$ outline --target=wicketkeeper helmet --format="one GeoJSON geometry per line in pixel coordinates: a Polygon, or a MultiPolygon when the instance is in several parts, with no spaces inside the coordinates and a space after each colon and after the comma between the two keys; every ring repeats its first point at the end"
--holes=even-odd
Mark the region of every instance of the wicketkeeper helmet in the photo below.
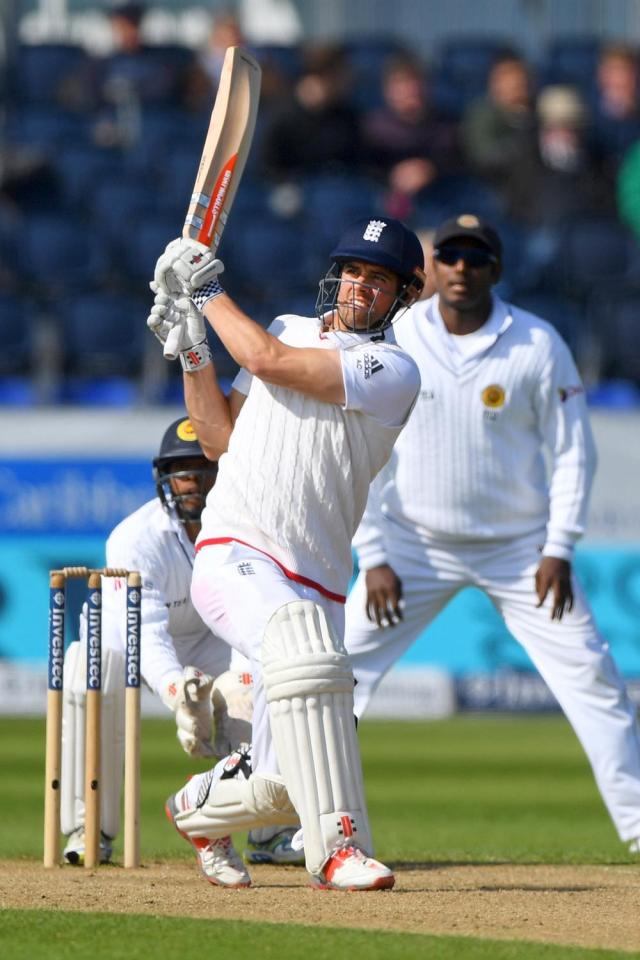
{"type": "Polygon", "coordinates": [[[207,493],[215,481],[217,473],[217,462],[207,461],[192,424],[188,418],[182,417],[172,423],[165,432],[162,439],[159,452],[153,461],[153,475],[158,495],[165,509],[182,523],[199,521],[207,493]],[[177,494],[172,487],[171,479],[196,476],[199,482],[199,491],[188,494],[177,494]],[[176,471],[170,468],[176,460],[192,459],[199,461],[193,468],[176,471]]]}

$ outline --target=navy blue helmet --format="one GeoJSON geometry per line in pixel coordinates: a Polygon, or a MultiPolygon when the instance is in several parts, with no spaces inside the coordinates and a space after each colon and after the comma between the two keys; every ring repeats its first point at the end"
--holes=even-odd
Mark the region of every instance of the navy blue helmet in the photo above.
{"type": "Polygon", "coordinates": [[[345,230],[329,256],[334,264],[320,284],[320,289],[316,305],[316,313],[322,318],[336,310],[342,265],[353,260],[378,265],[394,272],[398,277],[399,285],[395,300],[384,316],[371,323],[366,330],[383,329],[390,324],[398,311],[411,305],[419,296],[424,286],[424,253],[420,241],[415,233],[398,220],[387,217],[370,217],[356,221],[345,230]]]}
{"type": "Polygon", "coordinates": [[[213,485],[217,474],[217,463],[210,461],[206,458],[191,422],[187,417],[181,417],[170,425],[164,433],[158,454],[153,461],[153,475],[158,495],[166,511],[183,523],[199,521],[207,494],[213,485]],[[198,490],[184,494],[177,493],[173,481],[182,479],[194,476],[198,482],[198,490]],[[184,461],[193,460],[193,464],[184,469],[184,461]],[[180,460],[183,469],[178,470],[174,469],[175,465],[180,460]]]}

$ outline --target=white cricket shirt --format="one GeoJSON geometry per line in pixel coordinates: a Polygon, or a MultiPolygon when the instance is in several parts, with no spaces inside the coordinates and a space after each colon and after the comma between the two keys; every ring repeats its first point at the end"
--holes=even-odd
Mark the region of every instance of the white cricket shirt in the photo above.
{"type": "Polygon", "coordinates": [[[319,400],[287,388],[268,384],[241,371],[233,386],[248,395],[231,435],[228,451],[220,459],[217,483],[207,497],[197,549],[232,539],[269,554],[290,578],[316,588],[332,599],[343,603],[352,571],[351,541],[364,510],[370,483],[387,460],[419,390],[419,373],[412,359],[396,345],[391,329],[379,334],[323,333],[319,319],[284,314],[269,327],[271,333],[290,346],[340,350],[346,397],[344,407],[319,400]]]}
{"type": "Polygon", "coordinates": [[[462,351],[443,323],[437,295],[412,307],[395,325],[396,340],[418,363],[422,382],[419,398],[393,453],[392,462],[376,483],[364,520],[354,541],[362,567],[368,569],[386,561],[383,538],[379,525],[379,513],[414,530],[420,536],[447,541],[483,541],[519,537],[547,527],[544,554],[570,559],[574,543],[584,532],[588,499],[597,460],[582,385],[568,347],[549,323],[494,296],[492,314],[462,351]],[[545,461],[545,447],[551,460],[548,477],[545,461]]]}

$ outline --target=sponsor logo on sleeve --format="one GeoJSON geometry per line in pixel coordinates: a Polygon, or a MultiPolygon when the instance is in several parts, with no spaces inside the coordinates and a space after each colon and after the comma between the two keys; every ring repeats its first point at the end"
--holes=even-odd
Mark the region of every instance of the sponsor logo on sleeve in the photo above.
{"type": "Polygon", "coordinates": [[[364,353],[363,357],[357,361],[357,368],[363,371],[365,381],[374,375],[384,369],[384,365],[375,354],[364,353]]]}
{"type": "Polygon", "coordinates": [[[571,386],[557,388],[561,403],[565,403],[569,399],[574,396],[579,395],[584,393],[584,389],[582,385],[575,385],[571,386]]]}

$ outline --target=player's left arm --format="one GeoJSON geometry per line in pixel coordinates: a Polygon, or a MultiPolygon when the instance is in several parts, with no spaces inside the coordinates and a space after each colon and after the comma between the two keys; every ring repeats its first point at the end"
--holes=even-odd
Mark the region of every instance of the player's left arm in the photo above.
{"type": "Polygon", "coordinates": [[[568,347],[559,337],[553,337],[540,380],[537,408],[541,436],[551,454],[551,465],[549,491],[549,518],[542,559],[536,575],[536,590],[540,606],[550,592],[553,598],[551,617],[558,620],[573,606],[573,593],[571,581],[571,567],[574,545],[584,532],[589,499],[596,463],[595,445],[589,421],[583,385],[568,347]]]}

